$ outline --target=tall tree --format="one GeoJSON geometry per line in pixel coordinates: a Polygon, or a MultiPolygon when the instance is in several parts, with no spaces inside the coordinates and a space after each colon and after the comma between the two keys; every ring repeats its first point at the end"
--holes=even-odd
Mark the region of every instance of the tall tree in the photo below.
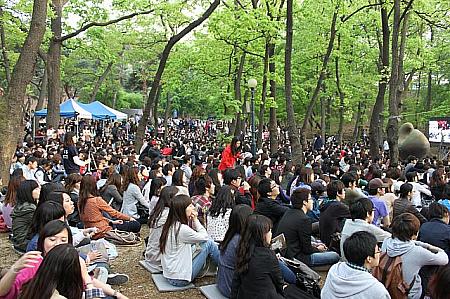
{"type": "Polygon", "coordinates": [[[28,84],[31,82],[33,75],[39,48],[42,42],[46,28],[47,6],[47,0],[34,0],[32,16],[29,30],[17,62],[14,67],[8,87],[4,96],[0,96],[0,138],[2,141],[0,144],[0,174],[4,181],[8,181],[9,175],[10,163],[16,148],[17,142],[21,137],[24,127],[23,119],[24,115],[24,106],[26,99],[26,92],[28,84]],[[17,135],[18,139],[12,138],[17,135]]]}

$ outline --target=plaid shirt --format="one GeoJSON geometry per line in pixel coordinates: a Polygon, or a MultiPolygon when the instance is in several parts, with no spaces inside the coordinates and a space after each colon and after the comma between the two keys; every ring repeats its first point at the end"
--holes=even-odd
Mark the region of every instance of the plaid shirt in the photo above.
{"type": "Polygon", "coordinates": [[[205,216],[211,205],[211,203],[208,198],[202,195],[197,195],[192,197],[192,202],[194,206],[196,206],[198,213],[198,217],[201,223],[204,224],[205,216]]]}
{"type": "Polygon", "coordinates": [[[107,297],[106,296],[102,289],[96,288],[92,288],[90,289],[86,289],[83,295],[83,298],[86,299],[103,298],[107,297]]]}

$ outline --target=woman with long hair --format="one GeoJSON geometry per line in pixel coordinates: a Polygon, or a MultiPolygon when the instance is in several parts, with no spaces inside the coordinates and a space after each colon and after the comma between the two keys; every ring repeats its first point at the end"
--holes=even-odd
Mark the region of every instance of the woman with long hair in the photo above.
{"type": "Polygon", "coordinates": [[[95,239],[101,238],[105,236],[107,232],[115,228],[123,231],[140,232],[140,224],[133,218],[127,215],[123,214],[112,208],[100,197],[98,195],[95,179],[89,175],[85,175],[82,180],[80,190],[80,195],[78,207],[80,213],[80,217],[86,228],[95,227],[98,229],[97,233],[92,237],[95,239]],[[105,212],[111,216],[116,218],[119,220],[111,220],[105,217],[101,212],[105,212]],[[112,226],[109,225],[111,222],[112,226]]]}
{"type": "Polygon", "coordinates": [[[121,212],[122,213],[134,218],[142,224],[148,221],[148,217],[140,217],[138,210],[138,204],[141,204],[146,210],[148,216],[149,204],[144,198],[139,187],[139,180],[137,174],[137,169],[133,167],[127,167],[127,168],[124,174],[123,195],[123,201],[122,205],[121,212]]]}
{"type": "Polygon", "coordinates": [[[225,234],[228,229],[230,215],[232,210],[235,205],[235,200],[234,193],[233,189],[229,186],[225,184],[220,190],[216,197],[212,202],[212,204],[207,214],[207,231],[213,240],[219,242],[223,241],[225,234]]]}
{"type": "Polygon", "coordinates": [[[39,197],[40,191],[40,187],[36,181],[32,180],[26,180],[21,182],[17,191],[16,202],[14,209],[11,215],[12,221],[12,229],[13,235],[12,240],[14,248],[19,251],[24,252],[26,249],[28,242],[27,235],[28,237],[28,230],[31,225],[34,213],[36,209],[36,203],[39,197]]]}
{"type": "Polygon", "coordinates": [[[264,298],[283,298],[284,283],[276,255],[270,248],[270,244],[272,237],[272,224],[269,218],[262,215],[253,214],[248,217],[245,229],[239,243],[237,254],[236,268],[232,284],[230,298],[257,298],[264,294],[264,298]]]}
{"type": "Polygon", "coordinates": [[[103,199],[113,208],[117,210],[121,210],[123,200],[122,195],[122,176],[117,173],[112,173],[108,178],[104,186],[100,190],[100,194],[103,199]]]}
{"type": "Polygon", "coordinates": [[[196,183],[199,178],[204,176],[206,173],[206,169],[203,168],[202,165],[199,165],[195,167],[192,173],[191,177],[189,181],[188,188],[189,193],[191,196],[195,195],[199,195],[198,190],[196,190],[196,183]]]}
{"type": "Polygon", "coordinates": [[[68,132],[65,136],[64,144],[64,148],[62,154],[64,168],[67,175],[74,173],[80,173],[80,166],[85,166],[90,164],[90,158],[83,162],[79,157],[77,149],[75,145],[77,141],[76,132],[68,132]]]}
{"type": "Polygon", "coordinates": [[[213,195],[216,195],[220,189],[223,184],[223,178],[222,174],[218,169],[214,168],[208,171],[208,175],[212,180],[212,181],[215,186],[215,191],[213,195]]]}
{"type": "Polygon", "coordinates": [[[190,197],[185,195],[178,195],[172,200],[166,223],[164,225],[161,233],[160,242],[161,261],[164,277],[167,278],[169,283],[175,286],[186,286],[196,278],[205,264],[209,255],[217,264],[219,252],[217,246],[209,237],[205,229],[198,220],[195,208],[190,197]],[[200,245],[195,245],[198,250],[198,254],[194,254],[197,250],[193,252],[193,245],[200,242],[200,245]],[[189,225],[190,221],[192,224],[192,229],[189,225]]]}
{"type": "Polygon", "coordinates": [[[177,169],[174,173],[172,177],[172,186],[176,186],[179,190],[179,193],[185,195],[190,196],[187,186],[187,184],[188,184],[186,175],[184,171],[180,169],[177,169]]]}
{"type": "Polygon", "coordinates": [[[73,213],[68,217],[68,221],[71,226],[76,226],[81,222],[78,207],[79,196],[80,188],[82,177],[80,174],[76,173],[71,173],[73,174],[68,175],[65,180],[65,189],[66,191],[69,195],[73,202],[75,207],[76,207],[73,213]]]}
{"type": "Polygon", "coordinates": [[[169,186],[162,189],[160,194],[159,199],[155,207],[150,215],[148,223],[150,230],[148,241],[145,253],[145,261],[148,266],[156,271],[162,271],[161,260],[161,255],[159,246],[159,242],[161,235],[162,230],[165,223],[167,219],[169,213],[171,202],[178,192],[177,188],[173,186],[169,186]]]}
{"type": "Polygon", "coordinates": [[[167,180],[163,177],[158,177],[154,179],[153,179],[150,186],[149,197],[150,200],[149,205],[149,216],[153,211],[158,201],[162,190],[167,183],[167,180]]]}
{"type": "Polygon", "coordinates": [[[447,183],[447,179],[445,173],[444,168],[438,168],[433,172],[431,176],[429,186],[430,184],[430,190],[432,194],[436,200],[445,199],[446,199],[445,187],[447,183]]]}
{"type": "Polygon", "coordinates": [[[247,205],[241,204],[234,207],[231,213],[229,221],[229,227],[226,233],[223,241],[220,245],[220,252],[217,277],[217,285],[220,292],[226,297],[230,297],[232,281],[236,263],[237,248],[242,234],[243,234],[248,217],[253,213],[252,209],[247,205]]]}
{"type": "Polygon", "coordinates": [[[5,198],[3,202],[2,211],[3,218],[7,227],[10,229],[12,228],[12,223],[11,214],[16,204],[16,199],[17,191],[21,182],[25,180],[25,179],[22,174],[21,176],[12,176],[9,181],[8,183],[7,192],[5,198]]]}
{"type": "Polygon", "coordinates": [[[231,143],[228,145],[226,147],[223,151],[221,156],[221,160],[219,165],[218,168],[222,172],[229,168],[234,168],[236,161],[240,156],[241,146],[241,140],[236,135],[234,138],[233,136],[231,143]]]}
{"type": "Polygon", "coordinates": [[[21,293],[19,299],[45,298],[60,299],[64,298],[69,299],[80,299],[83,297],[84,287],[82,273],[77,250],[70,244],[62,244],[55,247],[48,252],[34,278],[24,285],[21,293]]]}

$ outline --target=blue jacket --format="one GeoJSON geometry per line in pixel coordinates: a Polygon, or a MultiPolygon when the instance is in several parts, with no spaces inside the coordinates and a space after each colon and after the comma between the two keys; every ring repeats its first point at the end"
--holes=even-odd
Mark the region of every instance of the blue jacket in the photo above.
{"type": "Polygon", "coordinates": [[[450,255],[450,226],[443,222],[441,219],[433,218],[429,222],[423,223],[419,231],[419,235],[418,239],[423,242],[428,243],[434,246],[441,248],[446,252],[449,257],[450,255]]]}

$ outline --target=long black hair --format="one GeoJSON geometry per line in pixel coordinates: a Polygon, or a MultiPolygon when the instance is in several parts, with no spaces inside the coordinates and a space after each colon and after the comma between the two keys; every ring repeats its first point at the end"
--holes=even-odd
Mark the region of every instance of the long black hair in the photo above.
{"type": "Polygon", "coordinates": [[[81,299],[83,294],[83,282],[81,268],[78,253],[72,244],[60,244],[52,249],[45,257],[34,278],[24,285],[19,298],[23,299],[34,298],[51,298],[54,291],[57,290],[59,294],[68,299],[81,299]]]}
{"type": "Polygon", "coordinates": [[[163,227],[161,234],[160,241],[160,251],[163,255],[166,245],[169,234],[169,230],[173,229],[175,233],[175,240],[177,243],[177,239],[181,225],[182,224],[188,225],[188,218],[186,214],[186,208],[193,203],[190,197],[186,195],[176,195],[173,199],[170,205],[170,208],[167,220],[163,227]],[[174,227],[178,221],[179,224],[178,227],[174,227]]]}
{"type": "Polygon", "coordinates": [[[37,244],[37,250],[41,252],[42,252],[43,255],[47,255],[44,249],[44,243],[46,238],[54,236],[65,230],[67,231],[68,235],[68,243],[71,244],[73,243],[73,239],[72,234],[70,228],[66,222],[59,220],[52,220],[46,224],[40,232],[37,244]]]}
{"type": "Polygon", "coordinates": [[[160,196],[161,188],[167,184],[167,180],[163,177],[158,177],[154,179],[153,178],[150,185],[149,196],[150,200],[152,197],[153,196],[160,196]]]}
{"type": "Polygon", "coordinates": [[[234,195],[232,187],[226,185],[221,188],[217,194],[216,198],[213,201],[208,213],[211,217],[218,217],[221,212],[224,216],[227,211],[227,209],[231,209],[234,207],[235,203],[234,195]]]}
{"type": "Polygon", "coordinates": [[[154,228],[162,213],[164,209],[170,207],[171,202],[172,200],[178,192],[179,191],[177,187],[173,186],[167,186],[169,187],[164,187],[161,191],[158,202],[156,204],[151,214],[150,213],[148,224],[150,228],[154,228]]]}
{"type": "Polygon", "coordinates": [[[270,245],[266,242],[265,235],[272,229],[272,221],[264,215],[253,214],[248,217],[247,222],[244,232],[240,240],[237,253],[236,270],[239,273],[244,273],[248,271],[248,265],[256,247],[267,247],[270,245]]]}
{"type": "Polygon", "coordinates": [[[37,182],[33,180],[26,180],[21,182],[18,189],[17,188],[16,201],[16,205],[21,205],[27,202],[29,203],[36,204],[36,200],[32,198],[32,193],[34,189],[38,188],[39,186],[37,182]]]}
{"type": "Polygon", "coordinates": [[[47,223],[53,220],[59,219],[65,216],[65,212],[63,207],[60,203],[53,201],[48,201],[38,206],[33,216],[33,220],[29,229],[28,236],[31,239],[34,235],[39,233],[47,223]]]}
{"type": "Polygon", "coordinates": [[[38,206],[42,204],[48,200],[48,197],[50,193],[57,192],[61,192],[65,191],[65,190],[64,186],[60,183],[47,183],[42,186],[39,198],[38,206]]]}
{"type": "Polygon", "coordinates": [[[183,181],[183,176],[185,176],[184,170],[178,169],[173,173],[172,180],[172,186],[184,186],[183,181]]]}
{"type": "Polygon", "coordinates": [[[253,211],[250,206],[243,204],[239,204],[234,207],[231,213],[229,220],[229,226],[227,231],[221,244],[220,245],[220,249],[222,253],[225,251],[229,243],[236,234],[242,235],[243,234],[248,217],[252,214],[253,211]]]}
{"type": "Polygon", "coordinates": [[[230,144],[231,152],[234,157],[241,149],[242,145],[242,143],[238,148],[236,145],[237,142],[241,140],[240,139],[238,136],[234,136],[232,139],[232,140],[230,144]]]}

